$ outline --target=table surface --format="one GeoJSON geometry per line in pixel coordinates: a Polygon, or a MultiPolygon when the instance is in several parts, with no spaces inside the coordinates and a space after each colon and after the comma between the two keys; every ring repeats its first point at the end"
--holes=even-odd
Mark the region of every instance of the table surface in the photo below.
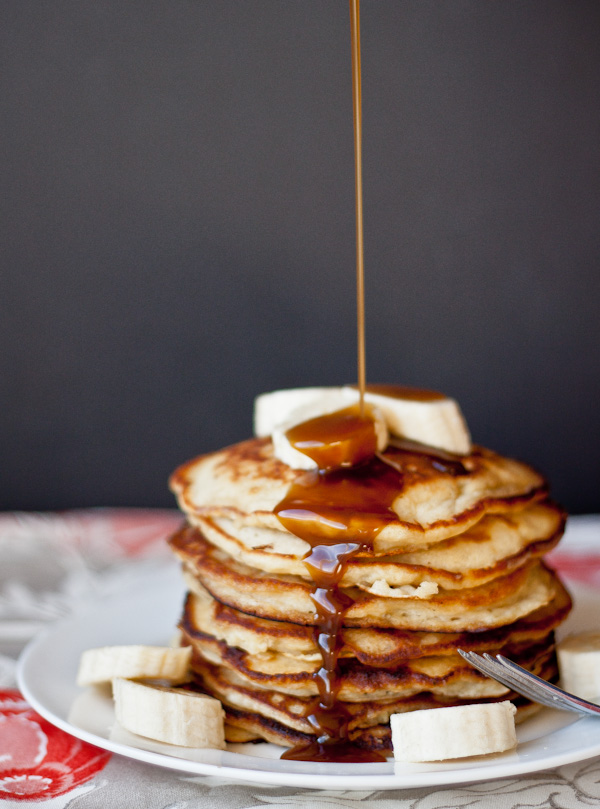
{"type": "MultiPolygon", "coordinates": [[[[344,792],[250,785],[167,770],[109,753],[77,740],[49,724],[30,709],[17,690],[15,680],[16,659],[27,641],[49,622],[70,614],[80,603],[118,588],[139,574],[140,565],[156,563],[171,558],[164,538],[181,523],[181,516],[175,511],[135,509],[103,509],[56,514],[0,513],[0,807],[46,806],[58,809],[72,805],[78,809],[112,809],[126,806],[137,809],[243,809],[309,806],[319,809],[339,809],[369,805],[383,809],[461,807],[495,809],[600,807],[600,759],[592,759],[541,772],[470,785],[386,791],[344,792]]],[[[600,515],[572,517],[561,545],[550,556],[551,563],[562,572],[564,580],[600,586],[600,515]]]]}

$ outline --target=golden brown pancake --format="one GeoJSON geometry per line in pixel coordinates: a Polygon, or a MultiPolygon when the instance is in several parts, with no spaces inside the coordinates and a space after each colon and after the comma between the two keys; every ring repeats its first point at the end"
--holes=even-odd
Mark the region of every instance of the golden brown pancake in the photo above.
{"type": "MultiPolygon", "coordinates": [[[[336,679],[339,688],[338,698],[343,701],[387,700],[396,697],[411,696],[425,690],[446,697],[456,697],[476,699],[505,695],[508,689],[478,672],[456,653],[439,656],[427,656],[406,660],[396,668],[367,667],[354,658],[344,658],[339,663],[336,679]]],[[[275,655],[255,656],[231,647],[207,633],[188,633],[183,631],[185,642],[191,645],[196,655],[195,659],[200,659],[234,672],[240,683],[303,697],[317,696],[318,690],[314,675],[321,666],[321,662],[275,655]]],[[[543,652],[553,645],[552,638],[546,637],[534,644],[518,645],[512,643],[498,650],[525,667],[531,667],[543,652]]]]}
{"type": "MultiPolygon", "coordinates": [[[[544,479],[529,467],[517,461],[500,456],[484,448],[474,448],[472,453],[456,462],[464,472],[441,466],[434,457],[418,452],[399,451],[390,446],[382,455],[392,464],[402,464],[403,484],[393,504],[398,519],[386,525],[376,538],[374,548],[376,553],[401,552],[442,540],[463,532],[487,513],[507,513],[544,496],[547,488],[544,479]]],[[[189,516],[212,518],[225,517],[243,524],[281,530],[281,524],[273,510],[285,496],[291,484],[300,479],[302,471],[292,469],[274,457],[271,440],[262,438],[249,440],[189,461],[174,472],[169,481],[182,510],[189,516]]]]}
{"type": "MultiPolygon", "coordinates": [[[[461,534],[439,542],[428,548],[402,554],[377,555],[364,548],[346,563],[340,585],[345,586],[355,585],[367,589],[380,580],[392,587],[417,586],[424,581],[436,583],[445,589],[455,589],[482,584],[547,553],[557,544],[564,530],[564,514],[556,504],[545,501],[508,514],[489,514],[461,534]]],[[[281,552],[290,549],[289,533],[253,527],[239,528],[230,520],[195,518],[193,523],[205,539],[237,561],[261,571],[278,575],[292,575],[311,580],[303,558],[309,550],[308,544],[294,537],[298,546],[296,554],[281,552]]]]}
{"type": "MultiPolygon", "coordinates": [[[[571,599],[561,583],[557,580],[557,593],[552,602],[514,623],[491,630],[471,633],[440,633],[391,629],[342,627],[340,657],[354,657],[367,666],[383,668],[398,666],[406,660],[413,660],[425,656],[455,654],[457,648],[470,651],[482,652],[504,648],[509,644],[535,644],[547,637],[565,618],[571,607],[571,599]]],[[[224,643],[237,654],[243,652],[260,659],[278,656],[309,662],[321,660],[314,636],[313,627],[251,616],[220,603],[199,585],[196,591],[188,593],[180,625],[187,636],[209,635],[224,643]]]]}
{"type": "MultiPolygon", "coordinates": [[[[371,626],[418,630],[423,629],[445,632],[482,630],[513,622],[550,602],[556,592],[555,575],[539,562],[532,562],[476,588],[441,591],[427,598],[413,597],[381,597],[353,587],[344,590],[353,602],[344,615],[345,626],[371,626]]],[[[197,581],[218,600],[243,612],[259,617],[309,624],[316,622],[315,606],[311,598],[311,585],[303,579],[293,576],[272,576],[253,569],[232,559],[206,541],[197,530],[185,527],[171,539],[172,549],[185,561],[186,581],[193,591],[197,581]]]]}

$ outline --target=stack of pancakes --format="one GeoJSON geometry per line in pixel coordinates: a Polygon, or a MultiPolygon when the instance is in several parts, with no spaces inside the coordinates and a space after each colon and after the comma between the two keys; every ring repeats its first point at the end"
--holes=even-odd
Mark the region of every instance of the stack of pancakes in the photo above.
{"type": "MultiPolygon", "coordinates": [[[[398,442],[384,451],[384,460],[398,470],[398,492],[393,504],[394,516],[376,536],[371,547],[364,547],[344,564],[339,587],[349,603],[342,620],[336,676],[337,699],[349,715],[348,737],[359,747],[384,751],[391,750],[389,716],[400,711],[512,698],[523,714],[532,706],[464,663],[456,649],[500,652],[549,681],[557,678],[553,632],[570,610],[569,596],[542,558],[558,541],[564,529],[564,513],[548,499],[545,480],[528,466],[479,447],[459,458],[398,442]]],[[[276,460],[270,438],[256,438],[189,461],[172,475],[171,486],[188,521],[169,541],[183,565],[188,592],[180,625],[184,643],[193,646],[193,671],[199,688],[221,700],[226,712],[227,741],[265,740],[286,746],[303,745],[316,738],[310,714],[318,695],[317,673],[324,662],[317,643],[319,619],[313,598],[314,584],[304,561],[310,545],[285,529],[274,510],[304,473],[276,460]]]]}

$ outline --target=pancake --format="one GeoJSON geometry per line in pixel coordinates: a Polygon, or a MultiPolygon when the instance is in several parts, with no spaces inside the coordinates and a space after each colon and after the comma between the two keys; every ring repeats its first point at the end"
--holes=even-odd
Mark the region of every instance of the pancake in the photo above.
{"type": "MultiPolygon", "coordinates": [[[[374,543],[375,553],[400,552],[436,542],[461,533],[488,513],[506,513],[545,496],[547,487],[543,477],[524,464],[498,455],[484,448],[474,448],[471,454],[443,466],[433,455],[412,451],[402,451],[391,446],[382,454],[390,465],[400,465],[403,471],[403,482],[392,507],[397,516],[379,532],[374,543]]],[[[275,457],[271,440],[263,438],[250,440],[192,460],[178,468],[171,477],[170,484],[185,515],[212,518],[225,517],[241,524],[280,530],[282,526],[273,510],[285,497],[291,485],[301,479],[304,473],[290,468],[275,457]]]]}
{"type": "MultiPolygon", "coordinates": [[[[504,696],[509,689],[479,674],[458,655],[452,656],[418,658],[397,669],[368,669],[352,659],[343,661],[339,666],[337,698],[345,702],[361,702],[411,696],[426,691],[444,696],[475,699],[504,696]]],[[[233,680],[241,685],[303,697],[317,697],[319,692],[314,676],[321,663],[309,665],[300,660],[295,667],[289,658],[286,662],[287,672],[280,672],[280,659],[252,658],[242,653],[236,653],[214,638],[197,636],[193,639],[187,637],[201,660],[220,667],[232,674],[233,680]]]]}
{"type": "MultiPolygon", "coordinates": [[[[470,633],[442,633],[375,628],[361,628],[341,627],[339,658],[354,657],[367,666],[382,668],[398,666],[406,660],[413,660],[425,656],[455,654],[457,648],[481,653],[506,648],[506,644],[534,644],[547,637],[565,618],[571,607],[570,596],[557,579],[557,592],[553,601],[516,622],[492,630],[470,633]]],[[[215,600],[201,585],[196,585],[194,592],[188,592],[180,625],[185,635],[191,640],[198,635],[208,635],[224,643],[237,654],[241,652],[260,659],[281,656],[312,662],[322,659],[314,637],[314,627],[259,618],[236,610],[215,600]]]]}
{"type": "MultiPolygon", "coordinates": [[[[353,602],[344,615],[345,626],[374,626],[416,630],[423,629],[445,632],[482,630],[513,622],[550,602],[556,592],[555,575],[539,562],[532,562],[478,587],[438,592],[425,599],[417,596],[399,598],[380,596],[353,587],[343,590],[353,602]]],[[[260,617],[313,625],[317,619],[316,606],[311,598],[312,586],[302,578],[293,576],[271,576],[234,560],[212,545],[196,530],[186,526],[170,540],[172,549],[185,562],[186,582],[193,591],[197,581],[218,600],[243,612],[260,617]]]]}
{"type": "MultiPolygon", "coordinates": [[[[428,548],[402,554],[378,555],[362,550],[346,563],[340,584],[344,586],[355,585],[369,589],[376,581],[385,581],[390,587],[417,586],[423,581],[433,582],[446,589],[454,589],[482,584],[547,553],[556,545],[563,533],[565,517],[560,508],[549,501],[533,504],[512,513],[487,515],[461,534],[439,542],[428,548]]],[[[240,527],[230,519],[195,518],[190,521],[210,543],[238,561],[262,571],[278,575],[292,575],[311,580],[303,558],[309,550],[307,543],[286,532],[248,526],[240,527]]]]}
{"type": "MultiPolygon", "coordinates": [[[[424,656],[405,660],[395,668],[370,667],[351,657],[340,659],[336,677],[337,697],[343,701],[383,700],[401,696],[411,696],[425,690],[441,695],[475,699],[506,694],[507,688],[483,676],[456,653],[424,656]]],[[[191,645],[195,654],[192,664],[199,659],[235,672],[239,683],[304,697],[319,695],[315,675],[322,664],[320,659],[310,660],[275,654],[257,656],[229,646],[209,633],[192,631],[183,623],[182,628],[185,643],[191,645]]],[[[554,644],[549,635],[533,643],[517,644],[513,641],[497,650],[527,668],[531,668],[542,653],[554,644]]]]}

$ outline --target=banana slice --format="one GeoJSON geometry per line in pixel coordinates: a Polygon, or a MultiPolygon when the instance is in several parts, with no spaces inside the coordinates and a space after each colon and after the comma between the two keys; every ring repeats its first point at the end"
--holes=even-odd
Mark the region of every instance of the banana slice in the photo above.
{"type": "Polygon", "coordinates": [[[296,424],[315,416],[334,412],[347,406],[349,401],[342,395],[342,387],[315,387],[284,389],[261,394],[254,400],[254,434],[258,437],[265,437],[271,435],[274,429],[289,421],[293,414],[297,411],[301,413],[305,407],[311,407],[315,402],[319,403],[316,412],[306,415],[301,415],[296,424]]]}
{"type": "Polygon", "coordinates": [[[366,592],[380,597],[401,599],[410,598],[415,598],[426,599],[438,593],[439,587],[437,583],[427,581],[423,581],[417,586],[408,584],[392,587],[383,579],[377,579],[371,585],[365,584],[359,582],[357,586],[366,592]]]}
{"type": "Polygon", "coordinates": [[[557,654],[559,666],[561,684],[564,689],[574,694],[590,701],[597,701],[600,697],[600,632],[590,631],[567,637],[557,645],[557,654]]]}
{"type": "Polygon", "coordinates": [[[131,680],[117,678],[112,681],[116,718],[120,725],[130,732],[159,741],[186,747],[225,749],[224,731],[224,712],[221,704],[217,699],[196,692],[141,683],[131,680]]]}
{"type": "MultiPolygon", "coordinates": [[[[469,454],[471,450],[471,438],[463,415],[456,401],[441,394],[407,387],[381,385],[365,392],[365,401],[380,410],[386,422],[391,435],[412,440],[453,453],[461,455],[469,454]]],[[[345,387],[342,393],[352,400],[358,400],[358,392],[355,388],[345,387]]]]}
{"type": "MultiPolygon", "coordinates": [[[[365,402],[375,408],[391,435],[415,441],[453,453],[463,455],[471,452],[471,438],[464,418],[456,401],[441,394],[412,388],[387,385],[377,385],[366,389],[365,402]]],[[[287,448],[279,449],[285,442],[281,437],[290,427],[312,418],[341,410],[357,402],[359,397],[358,389],[350,386],[343,387],[301,388],[275,391],[256,397],[254,409],[254,431],[257,436],[272,436],[278,458],[294,468],[312,468],[310,459],[290,447],[291,456],[287,448]]],[[[382,448],[382,441],[380,436],[380,452],[382,448]]]]}
{"type": "Polygon", "coordinates": [[[497,753],[516,747],[515,716],[516,708],[510,701],[504,701],[499,703],[473,704],[416,711],[391,715],[392,740],[395,759],[399,761],[416,762],[427,762],[497,753]]]}
{"type": "Polygon", "coordinates": [[[133,645],[104,647],[84,651],[80,660],[77,681],[78,686],[86,686],[108,682],[117,677],[144,679],[160,679],[174,684],[184,682],[188,677],[188,671],[191,654],[191,646],[176,648],[133,645]]]}

